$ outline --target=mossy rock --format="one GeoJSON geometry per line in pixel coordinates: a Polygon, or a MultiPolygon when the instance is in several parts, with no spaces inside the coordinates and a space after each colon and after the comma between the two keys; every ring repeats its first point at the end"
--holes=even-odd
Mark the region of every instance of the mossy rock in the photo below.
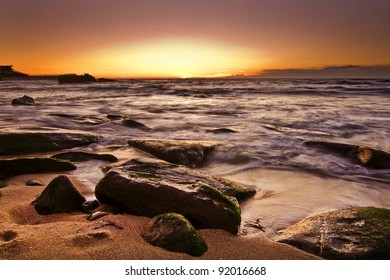
{"type": "Polygon", "coordinates": [[[148,243],[171,251],[188,254],[192,256],[202,256],[207,250],[207,245],[196,230],[184,216],[176,213],[166,213],[155,217],[148,223],[141,235],[148,243]]]}
{"type": "Polygon", "coordinates": [[[390,169],[390,154],[384,151],[372,148],[362,145],[353,145],[341,143],[318,141],[307,141],[303,143],[309,147],[313,147],[328,151],[335,154],[342,156],[351,160],[356,163],[368,168],[377,169],[390,169]]]}
{"type": "Polygon", "coordinates": [[[223,183],[214,177],[200,173],[182,166],[161,162],[146,162],[131,160],[122,166],[113,168],[105,176],[97,185],[95,189],[96,198],[103,203],[113,205],[127,213],[151,217],[168,212],[180,213],[184,216],[197,228],[212,228],[223,229],[236,235],[241,221],[240,208],[237,200],[228,194],[231,189],[229,185],[223,183]]]}
{"type": "Polygon", "coordinates": [[[0,188],[2,188],[6,187],[5,181],[4,183],[1,179],[0,181],[0,188]]]}
{"type": "Polygon", "coordinates": [[[96,143],[100,140],[100,136],[94,134],[63,130],[57,130],[59,131],[48,132],[26,131],[10,132],[4,131],[0,131],[0,155],[15,155],[35,153],[52,151],[70,148],[96,143]]]}
{"type": "Polygon", "coordinates": [[[190,167],[197,167],[202,165],[206,159],[207,155],[214,149],[216,145],[214,144],[203,142],[196,142],[177,140],[133,140],[128,142],[129,145],[136,148],[146,152],[160,159],[173,163],[183,165],[190,167]]]}
{"type": "Polygon", "coordinates": [[[54,172],[71,171],[77,169],[75,165],[67,161],[57,159],[45,158],[17,158],[19,159],[0,160],[0,179],[14,176],[24,174],[28,174],[47,173],[54,172]]]}
{"type": "Polygon", "coordinates": [[[390,210],[386,209],[369,207],[370,208],[359,208],[340,210],[322,214],[307,218],[300,222],[284,230],[277,240],[297,247],[301,249],[328,259],[363,259],[367,260],[374,259],[390,259],[390,210]]]}
{"type": "Polygon", "coordinates": [[[59,159],[66,160],[73,162],[81,162],[91,160],[100,160],[110,162],[117,162],[118,160],[116,157],[110,154],[96,154],[92,153],[82,152],[78,151],[80,152],[66,152],[54,155],[50,158],[55,158],[59,159]]]}

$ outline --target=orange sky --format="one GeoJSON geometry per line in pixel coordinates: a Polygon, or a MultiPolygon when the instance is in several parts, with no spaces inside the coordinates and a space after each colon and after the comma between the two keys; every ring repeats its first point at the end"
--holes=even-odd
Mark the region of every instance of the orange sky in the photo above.
{"type": "Polygon", "coordinates": [[[89,73],[97,76],[132,77],[185,77],[200,76],[215,77],[227,75],[260,73],[263,69],[312,68],[334,65],[390,65],[390,0],[345,0],[335,1],[313,0],[199,0],[195,1],[177,0],[149,0],[140,1],[118,0],[108,1],[104,0],[84,1],[20,0],[6,1],[0,0],[0,36],[1,40],[0,65],[12,64],[17,70],[34,75],[69,73],[89,73]]]}

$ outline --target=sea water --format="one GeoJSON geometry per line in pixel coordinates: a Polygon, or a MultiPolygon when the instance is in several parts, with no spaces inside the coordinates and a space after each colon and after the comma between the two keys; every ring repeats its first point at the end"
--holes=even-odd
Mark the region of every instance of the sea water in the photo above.
{"type": "MultiPolygon", "coordinates": [[[[205,140],[219,142],[219,146],[209,157],[202,170],[211,174],[231,178],[257,187],[260,198],[266,196],[267,191],[275,193],[275,188],[293,180],[298,172],[310,173],[317,178],[339,179],[335,191],[342,191],[344,186],[350,191],[345,195],[357,200],[364,199],[370,191],[359,190],[359,187],[373,186],[378,197],[390,199],[388,189],[390,182],[390,169],[368,169],[348,159],[304,145],[307,140],[325,141],[367,146],[390,152],[390,79],[239,79],[154,79],[138,80],[122,79],[111,82],[84,84],[60,84],[55,80],[4,80],[0,82],[0,128],[21,129],[61,128],[94,132],[104,137],[101,143],[92,146],[94,153],[116,144],[126,146],[128,139],[166,139],[205,140]],[[126,127],[120,121],[107,118],[109,114],[121,115],[150,127],[149,131],[126,127]],[[26,95],[35,98],[36,106],[11,106],[11,100],[26,95]],[[236,133],[212,133],[217,128],[228,128],[236,133]],[[267,179],[275,187],[267,190],[267,179]],[[278,182],[278,174],[282,174],[278,182]]],[[[79,176],[89,178],[85,180],[93,185],[103,174],[89,171],[89,164],[80,164],[79,176]]],[[[362,204],[387,207],[387,202],[370,202],[362,204]]],[[[320,184],[317,179],[318,188],[330,193],[325,181],[320,184]]],[[[310,185],[310,178],[302,181],[310,185]]]]}

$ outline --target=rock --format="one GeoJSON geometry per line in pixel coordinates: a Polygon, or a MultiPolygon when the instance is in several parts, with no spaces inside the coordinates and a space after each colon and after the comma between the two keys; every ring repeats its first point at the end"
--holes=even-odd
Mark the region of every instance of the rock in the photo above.
{"type": "Polygon", "coordinates": [[[390,259],[390,210],[377,208],[357,208],[353,209],[340,210],[317,215],[307,218],[300,222],[284,230],[281,235],[277,238],[277,241],[289,244],[303,250],[320,256],[329,259],[390,259]]]}
{"type": "Polygon", "coordinates": [[[89,215],[87,218],[88,221],[94,221],[102,217],[109,215],[110,213],[100,211],[96,211],[98,212],[95,212],[89,215]]]}
{"type": "Polygon", "coordinates": [[[58,213],[65,213],[79,211],[81,210],[81,205],[85,202],[85,198],[79,193],[67,176],[61,175],[53,179],[43,191],[36,201],[34,202],[34,206],[36,210],[39,214],[44,215],[58,213]]]}
{"type": "Polygon", "coordinates": [[[216,145],[204,142],[203,143],[177,140],[132,140],[127,142],[129,145],[146,152],[156,157],[172,163],[184,165],[190,167],[197,167],[201,165],[205,160],[208,154],[214,149],[216,145]]]}
{"type": "Polygon", "coordinates": [[[240,210],[237,200],[229,195],[246,196],[253,195],[256,191],[237,184],[229,184],[228,181],[205,175],[181,166],[160,162],[143,162],[132,160],[122,166],[111,169],[97,185],[95,189],[96,198],[102,203],[114,205],[127,213],[151,217],[168,212],[183,214],[196,228],[216,228],[236,234],[241,221],[240,210]]]}
{"type": "Polygon", "coordinates": [[[182,253],[186,253],[192,256],[202,256],[207,250],[207,246],[206,244],[198,233],[188,220],[182,215],[174,213],[166,213],[155,217],[148,223],[141,235],[148,243],[171,251],[182,253]]]}
{"type": "Polygon", "coordinates": [[[330,142],[316,141],[307,141],[303,143],[308,146],[322,149],[342,156],[348,158],[361,165],[369,168],[376,169],[390,169],[390,154],[386,152],[368,147],[355,145],[346,144],[330,142]]]}
{"type": "Polygon", "coordinates": [[[30,174],[45,173],[65,171],[69,171],[77,169],[75,165],[67,161],[60,160],[56,159],[44,158],[17,158],[19,159],[0,160],[0,179],[14,176],[22,174],[30,174]]]}
{"type": "Polygon", "coordinates": [[[123,125],[130,128],[138,129],[144,131],[149,131],[152,129],[137,121],[130,119],[124,119],[122,122],[123,125]]]}
{"type": "Polygon", "coordinates": [[[27,186],[42,186],[44,185],[41,181],[34,179],[32,179],[28,181],[26,183],[27,186]]]}
{"type": "Polygon", "coordinates": [[[24,97],[13,99],[12,101],[12,105],[35,105],[35,102],[33,98],[26,95],[22,96],[24,97]]]}
{"type": "Polygon", "coordinates": [[[64,75],[60,75],[58,78],[58,80],[60,84],[69,83],[90,83],[97,82],[97,80],[92,76],[88,74],[81,75],[71,74],[66,74],[64,75]]]}
{"type": "Polygon", "coordinates": [[[100,160],[110,162],[117,162],[118,160],[115,156],[108,154],[97,154],[82,152],[66,152],[58,154],[52,156],[51,158],[55,158],[59,159],[68,160],[72,162],[81,162],[91,160],[100,160]]]}
{"type": "Polygon", "coordinates": [[[108,119],[113,120],[119,120],[124,118],[124,117],[123,115],[115,114],[108,114],[107,117],[108,119]]]}
{"type": "Polygon", "coordinates": [[[2,188],[6,187],[5,181],[4,183],[1,179],[0,181],[0,188],[2,188]]]}
{"type": "Polygon", "coordinates": [[[100,206],[100,205],[99,201],[95,200],[91,201],[85,201],[81,206],[81,210],[86,213],[91,213],[92,211],[93,210],[100,206]]]}
{"type": "Polygon", "coordinates": [[[237,133],[237,131],[227,128],[220,128],[216,129],[213,129],[208,131],[208,132],[216,134],[220,134],[233,133],[237,133]]]}
{"type": "Polygon", "coordinates": [[[70,148],[96,143],[100,140],[100,136],[91,133],[65,130],[59,130],[47,132],[48,131],[28,131],[30,130],[10,132],[5,130],[0,130],[0,155],[13,155],[35,153],[52,151],[70,148]]]}

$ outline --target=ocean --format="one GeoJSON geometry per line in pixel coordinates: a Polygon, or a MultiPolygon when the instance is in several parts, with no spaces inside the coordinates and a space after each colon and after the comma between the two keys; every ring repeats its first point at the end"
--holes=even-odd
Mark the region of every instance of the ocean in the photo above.
{"type": "MultiPolygon", "coordinates": [[[[55,80],[0,80],[0,129],[33,129],[62,128],[94,132],[103,136],[102,142],[83,149],[96,152],[107,151],[107,147],[125,146],[129,139],[177,139],[214,141],[221,144],[209,157],[202,171],[254,185],[258,190],[258,196],[253,199],[261,202],[243,207],[244,220],[260,217],[274,232],[301,218],[319,211],[350,206],[354,200],[357,206],[374,206],[390,208],[390,169],[368,169],[348,159],[304,145],[305,141],[324,141],[366,146],[390,152],[390,80],[378,79],[272,79],[239,78],[233,79],[153,79],[142,80],[120,79],[112,82],[83,84],[60,84],[55,80]],[[272,215],[277,206],[273,206],[271,218],[261,209],[266,198],[285,193],[282,186],[291,187],[292,181],[294,186],[302,184],[300,191],[305,190],[300,199],[310,201],[311,205],[318,205],[316,196],[329,196],[327,207],[299,211],[300,201],[278,204],[281,208],[292,207],[285,221],[277,214],[272,215]],[[120,115],[144,124],[151,129],[147,131],[124,126],[120,120],[109,119],[107,115],[120,115]],[[11,106],[11,100],[26,95],[35,98],[36,106],[11,106]],[[338,205],[333,203],[340,192],[345,196],[338,205]],[[213,129],[228,128],[230,133],[216,133],[213,129]],[[329,187],[328,182],[335,182],[333,192],[329,187]],[[301,175],[299,182],[293,181],[301,175]]],[[[81,163],[77,176],[92,188],[103,175],[98,166],[93,167],[89,164],[81,163]]]]}

